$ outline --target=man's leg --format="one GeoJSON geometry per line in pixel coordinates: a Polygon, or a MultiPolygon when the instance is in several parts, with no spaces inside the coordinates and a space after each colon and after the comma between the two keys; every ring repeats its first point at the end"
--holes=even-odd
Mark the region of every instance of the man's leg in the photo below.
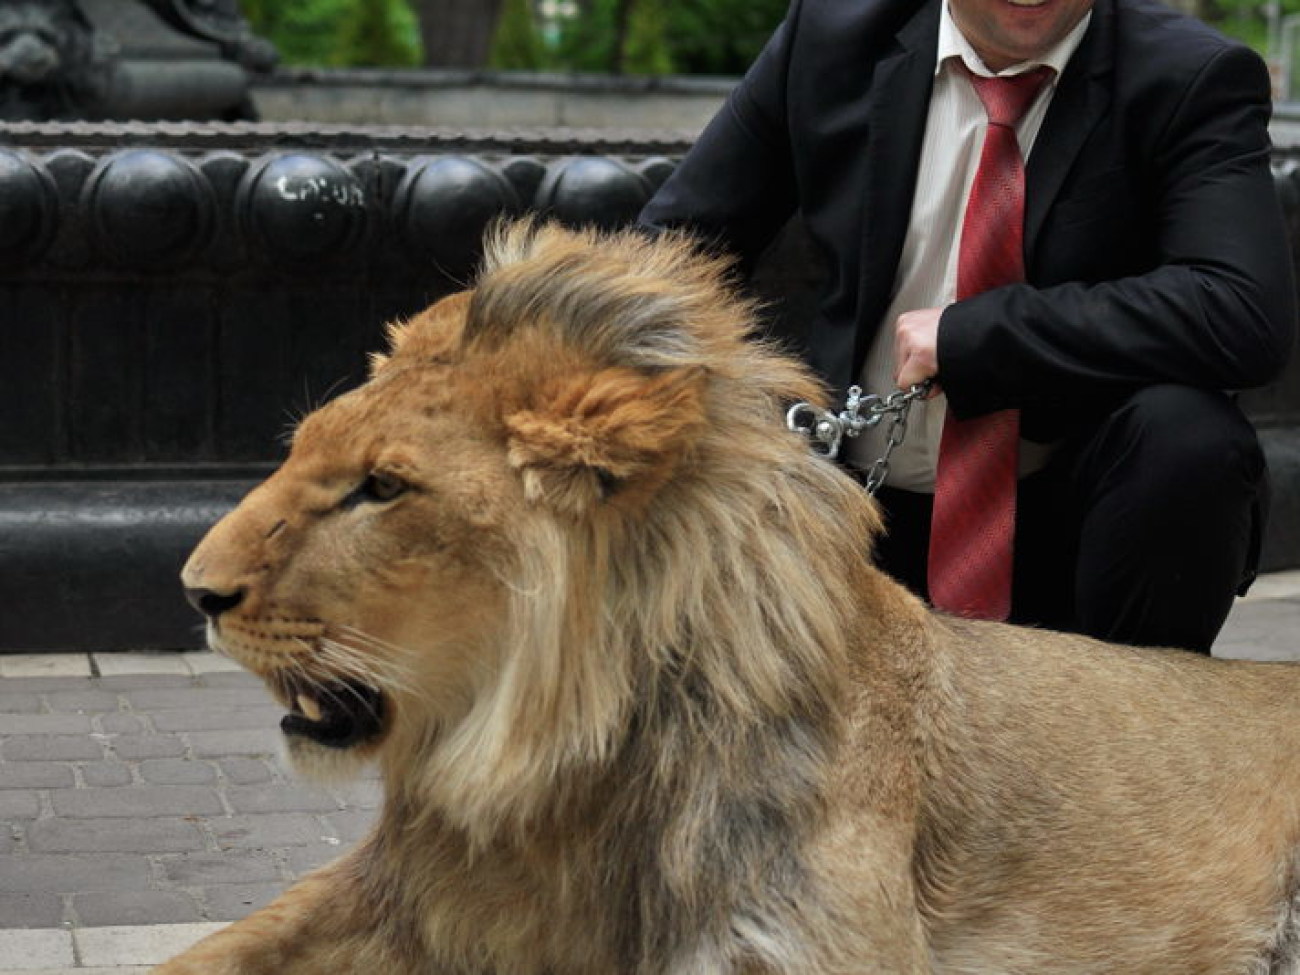
{"type": "Polygon", "coordinates": [[[1143,388],[1106,419],[1072,459],[1070,481],[1080,520],[1074,595],[1077,630],[1106,639],[1140,645],[1172,646],[1208,652],[1228,613],[1237,590],[1252,577],[1257,559],[1260,513],[1267,491],[1266,465],[1254,430],[1229,396],[1213,391],[1168,385],[1143,388]]]}

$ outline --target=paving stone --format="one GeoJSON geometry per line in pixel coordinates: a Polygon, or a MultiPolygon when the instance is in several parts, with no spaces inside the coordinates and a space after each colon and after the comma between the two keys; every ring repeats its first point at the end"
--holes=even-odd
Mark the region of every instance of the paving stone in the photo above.
{"type": "Polygon", "coordinates": [[[50,762],[24,761],[20,762],[0,762],[0,789],[47,788],[63,788],[72,787],[75,783],[74,771],[70,765],[50,762]]]}
{"type": "Polygon", "coordinates": [[[211,919],[230,921],[241,919],[268,903],[283,892],[285,884],[273,885],[227,885],[208,888],[201,892],[206,906],[206,912],[211,919]]]}
{"type": "MultiPolygon", "coordinates": [[[[0,928],[6,929],[21,928],[59,928],[63,921],[63,898],[57,895],[40,893],[0,895],[0,928]]],[[[7,964],[9,960],[0,960],[0,964],[7,964]]]]}
{"type": "Polygon", "coordinates": [[[225,927],[225,923],[196,923],[143,926],[118,926],[79,929],[73,933],[81,963],[89,967],[99,966],[150,965],[159,964],[187,949],[200,939],[225,927]]]}
{"type": "Polygon", "coordinates": [[[235,661],[230,658],[208,651],[190,652],[180,654],[180,658],[184,661],[191,672],[196,675],[205,675],[234,672],[243,673],[243,668],[235,661]]]}
{"type": "Polygon", "coordinates": [[[48,735],[89,733],[91,729],[90,719],[87,715],[77,714],[0,714],[0,735],[48,735]]]}
{"type": "Polygon", "coordinates": [[[185,754],[186,748],[185,743],[179,738],[173,735],[121,735],[110,739],[110,748],[123,759],[136,760],[154,758],[177,757],[185,754]]]}
{"type": "Polygon", "coordinates": [[[339,812],[324,817],[330,830],[329,835],[335,836],[349,845],[369,834],[378,816],[372,811],[359,811],[351,811],[339,812]]]}
{"type": "Polygon", "coordinates": [[[203,921],[203,917],[193,899],[182,891],[151,891],[103,892],[78,895],[72,898],[74,910],[81,924],[92,927],[114,925],[166,924],[203,921]]]}
{"type": "Polygon", "coordinates": [[[183,660],[175,652],[157,653],[140,653],[123,652],[119,653],[97,653],[93,655],[99,673],[105,677],[152,675],[190,675],[190,670],[183,660]]]}
{"type": "Polygon", "coordinates": [[[29,970],[20,971],[8,969],[0,969],[0,975],[150,975],[152,968],[145,966],[114,966],[110,968],[97,967],[91,968],[79,966],[75,968],[68,968],[29,970]]]}
{"type": "Polygon", "coordinates": [[[169,688],[130,690],[126,691],[126,696],[132,708],[142,711],[163,711],[175,709],[190,710],[216,708],[236,708],[262,705],[268,703],[265,694],[260,699],[243,688],[216,688],[188,686],[181,688],[169,688]]]}
{"type": "Polygon", "coordinates": [[[141,691],[151,689],[178,688],[189,688],[194,686],[196,679],[187,674],[109,676],[101,678],[97,681],[97,686],[114,691],[141,691]]]}
{"type": "Polygon", "coordinates": [[[120,788],[60,790],[50,794],[56,815],[77,819],[94,819],[116,817],[141,817],[175,815],[214,815],[224,811],[221,801],[212,789],[192,786],[166,786],[145,785],[120,788]]]}
{"type": "Polygon", "coordinates": [[[62,855],[36,853],[0,856],[0,893],[72,893],[102,890],[132,890],[147,889],[153,880],[150,867],[145,858],[105,853],[62,855]]]}
{"type": "Polygon", "coordinates": [[[98,819],[80,820],[53,818],[34,822],[27,831],[27,843],[32,850],[42,853],[160,853],[204,849],[207,844],[204,834],[195,822],[181,818],[98,819]]]}
{"type": "Polygon", "coordinates": [[[234,755],[273,755],[281,748],[282,735],[278,729],[254,729],[256,730],[200,731],[183,733],[197,757],[224,757],[234,755]]]}
{"type": "MultiPolygon", "coordinates": [[[[6,693],[21,694],[34,694],[38,695],[54,691],[94,690],[99,687],[98,681],[88,676],[78,677],[46,676],[10,677],[0,676],[0,685],[6,693]]],[[[8,656],[0,654],[0,665],[8,656]]]]}
{"type": "Polygon", "coordinates": [[[130,768],[118,762],[103,761],[94,763],[87,763],[80,766],[83,781],[89,786],[96,787],[107,787],[128,785],[132,780],[130,768]]]}
{"type": "Polygon", "coordinates": [[[279,867],[274,859],[259,851],[228,850],[220,853],[194,852],[161,859],[160,865],[167,882],[179,887],[203,887],[222,884],[277,882],[282,879],[279,867]]]}
{"type": "Polygon", "coordinates": [[[247,758],[236,757],[221,760],[218,765],[223,775],[231,782],[238,785],[248,785],[271,781],[276,777],[276,772],[268,762],[255,758],[247,758]]]}
{"type": "Polygon", "coordinates": [[[328,834],[314,816],[301,813],[275,813],[265,814],[239,815],[209,819],[208,823],[215,835],[219,847],[223,849],[263,849],[319,843],[328,834]]]}
{"type": "Polygon", "coordinates": [[[383,788],[381,782],[371,780],[341,783],[333,786],[333,790],[346,806],[357,809],[370,810],[378,809],[382,805],[383,797],[383,788]]]}
{"type": "Polygon", "coordinates": [[[44,969],[71,966],[76,963],[71,933],[67,931],[43,929],[28,930],[24,929],[0,930],[0,958],[5,959],[5,964],[22,966],[16,970],[44,969]]]}
{"type": "Polygon", "coordinates": [[[54,677],[91,677],[90,661],[88,655],[81,653],[69,653],[67,654],[6,654],[0,657],[0,677],[9,678],[54,677]]]}
{"type": "Polygon", "coordinates": [[[100,759],[104,752],[98,741],[87,736],[32,735],[11,737],[0,743],[0,753],[6,759],[12,761],[68,761],[100,759]]]}
{"type": "Polygon", "coordinates": [[[180,758],[148,759],[140,763],[139,770],[142,778],[147,782],[154,784],[206,784],[215,782],[217,778],[217,771],[210,763],[180,758]]]}
{"type": "Polygon", "coordinates": [[[339,810],[340,804],[337,798],[322,789],[294,783],[271,783],[262,785],[232,786],[226,790],[226,796],[234,811],[242,813],[279,812],[333,812],[339,810]]]}
{"type": "Polygon", "coordinates": [[[137,715],[118,712],[101,714],[92,722],[104,733],[119,735],[135,735],[147,730],[146,724],[143,718],[137,715]]]}
{"type": "Polygon", "coordinates": [[[344,854],[350,847],[337,840],[332,843],[323,843],[286,849],[286,859],[289,870],[293,876],[298,877],[334,861],[344,854]]]}
{"type": "Polygon", "coordinates": [[[241,668],[230,672],[213,673],[204,675],[201,679],[201,683],[204,687],[230,689],[241,688],[253,694],[260,695],[269,702],[272,698],[263,681],[255,675],[241,668]]]}
{"type": "Polygon", "coordinates": [[[39,813],[40,805],[39,795],[34,790],[6,790],[0,792],[0,821],[24,820],[35,819],[39,813]]]}
{"type": "Polygon", "coordinates": [[[52,711],[80,713],[91,712],[113,712],[119,710],[120,702],[118,695],[104,690],[84,690],[80,691],[59,691],[47,693],[46,699],[52,711]]]}
{"type": "Polygon", "coordinates": [[[256,729],[277,729],[285,711],[278,707],[261,706],[257,707],[179,709],[158,711],[152,718],[154,726],[161,732],[256,729]]]}
{"type": "Polygon", "coordinates": [[[9,714],[24,713],[35,713],[42,710],[42,702],[39,695],[32,693],[16,693],[0,692],[0,712],[9,714]]]}

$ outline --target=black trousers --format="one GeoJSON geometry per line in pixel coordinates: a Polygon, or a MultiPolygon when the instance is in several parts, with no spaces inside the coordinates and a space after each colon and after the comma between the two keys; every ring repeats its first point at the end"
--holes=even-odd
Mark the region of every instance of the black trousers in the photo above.
{"type": "MultiPolygon", "coordinates": [[[[1238,593],[1243,593],[1255,576],[1268,497],[1267,468],[1254,429],[1228,394],[1165,384],[1141,389],[1095,427],[1060,447],[1048,467],[1022,480],[1018,490],[1011,621],[1083,633],[1127,644],[1186,648],[1208,653],[1238,593]]],[[[875,557],[880,566],[923,597],[927,596],[926,571],[932,496],[883,487],[877,495],[886,519],[886,535],[877,542],[875,557]]]]}

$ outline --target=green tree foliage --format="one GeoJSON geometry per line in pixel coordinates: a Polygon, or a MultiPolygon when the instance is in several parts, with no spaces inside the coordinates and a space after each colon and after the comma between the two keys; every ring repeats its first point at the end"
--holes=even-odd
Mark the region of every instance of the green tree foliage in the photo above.
{"type": "Polygon", "coordinates": [[[676,0],[590,0],[588,10],[563,25],[559,41],[550,53],[551,66],[559,70],[624,74],[665,74],[674,71],[673,54],[667,38],[670,21],[666,9],[676,0]]]}
{"type": "Polygon", "coordinates": [[[280,52],[283,62],[290,65],[333,66],[353,65],[402,66],[419,63],[419,38],[415,18],[405,0],[241,0],[241,9],[256,33],[271,40],[280,52]]]}
{"type": "Polygon", "coordinates": [[[747,69],[784,16],[789,0],[675,0],[667,5],[666,35],[672,60],[677,71],[689,74],[722,75],[740,75],[747,69]]]}
{"type": "Polygon", "coordinates": [[[334,63],[343,66],[368,66],[405,67],[420,65],[422,58],[416,19],[404,0],[354,0],[342,21],[339,36],[340,42],[334,63]]]}
{"type": "Polygon", "coordinates": [[[537,71],[552,67],[535,19],[532,0],[505,0],[489,60],[490,67],[499,70],[537,71]]]}

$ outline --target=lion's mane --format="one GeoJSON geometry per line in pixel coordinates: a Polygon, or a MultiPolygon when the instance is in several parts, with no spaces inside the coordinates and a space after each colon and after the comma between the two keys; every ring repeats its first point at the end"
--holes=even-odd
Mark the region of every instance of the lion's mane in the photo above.
{"type": "MultiPolygon", "coordinates": [[[[512,565],[504,668],[467,717],[425,754],[389,757],[408,771],[399,801],[413,817],[436,810],[483,850],[600,823],[555,864],[575,890],[596,883],[599,894],[580,898],[595,930],[623,932],[618,956],[625,972],[697,937],[700,919],[708,917],[719,945],[741,910],[753,952],[788,951],[789,942],[763,933],[792,926],[773,916],[817,903],[804,886],[801,840],[817,819],[837,733],[834,726],[858,588],[878,516],[858,487],[775,422],[790,401],[820,396],[807,372],[751,334],[755,312],[728,284],[729,268],[682,240],[652,242],[630,233],[610,238],[521,223],[492,238],[463,326],[464,354],[527,351],[538,365],[570,354],[631,376],[663,377],[663,388],[579,388],[566,392],[610,427],[636,426],[635,436],[586,470],[555,464],[554,451],[600,452],[601,429],[574,431],[574,444],[548,441],[545,418],[525,411],[510,417],[512,464],[523,472],[530,503],[511,514],[512,565]]],[[[378,362],[378,373],[430,352],[415,326],[395,330],[392,357],[378,362]]]]}

